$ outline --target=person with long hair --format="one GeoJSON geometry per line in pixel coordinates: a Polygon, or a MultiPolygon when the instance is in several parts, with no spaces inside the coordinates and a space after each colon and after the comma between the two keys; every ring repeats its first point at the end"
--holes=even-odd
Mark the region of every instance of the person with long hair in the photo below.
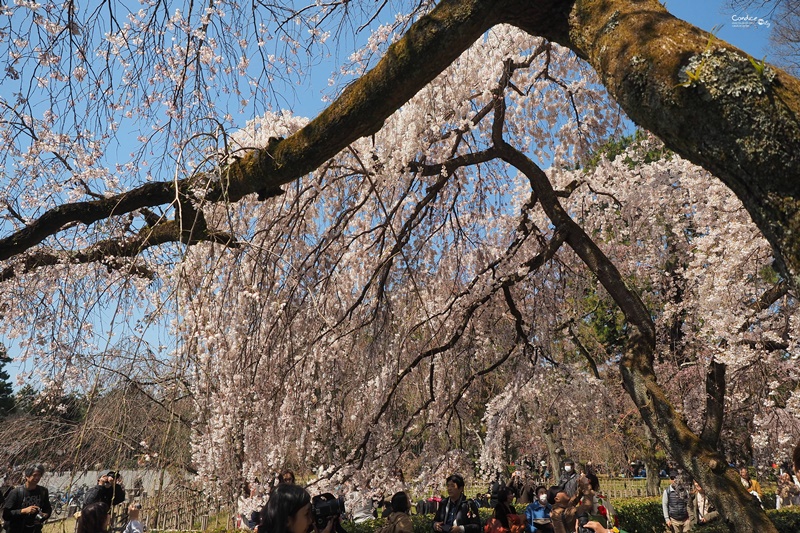
{"type": "Polygon", "coordinates": [[[76,533],[103,533],[107,532],[110,524],[110,519],[109,506],[103,501],[96,501],[85,506],[81,511],[76,526],[76,533]]]}
{"type": "Polygon", "coordinates": [[[258,533],[310,533],[315,530],[319,533],[331,533],[335,523],[331,520],[322,531],[318,530],[315,525],[312,513],[311,496],[302,486],[282,482],[273,489],[267,503],[261,511],[261,519],[258,529],[258,533]]]}
{"type": "Polygon", "coordinates": [[[514,492],[510,487],[504,486],[499,489],[498,494],[498,502],[494,509],[493,517],[497,519],[506,530],[510,530],[509,516],[517,514],[515,509],[512,503],[514,498],[514,492]]]}

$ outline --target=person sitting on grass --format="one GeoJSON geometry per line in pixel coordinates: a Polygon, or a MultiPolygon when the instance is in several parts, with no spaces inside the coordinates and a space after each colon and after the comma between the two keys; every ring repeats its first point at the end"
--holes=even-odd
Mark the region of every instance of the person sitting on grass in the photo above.
{"type": "Polygon", "coordinates": [[[553,533],[553,528],[551,518],[552,507],[548,502],[546,486],[541,485],[535,488],[535,495],[536,501],[528,505],[525,510],[525,515],[526,533],[553,533]]]}
{"type": "Polygon", "coordinates": [[[390,505],[391,511],[387,519],[386,525],[378,531],[380,533],[413,533],[413,525],[409,514],[410,506],[410,502],[407,494],[401,491],[396,493],[392,496],[390,505]]]}

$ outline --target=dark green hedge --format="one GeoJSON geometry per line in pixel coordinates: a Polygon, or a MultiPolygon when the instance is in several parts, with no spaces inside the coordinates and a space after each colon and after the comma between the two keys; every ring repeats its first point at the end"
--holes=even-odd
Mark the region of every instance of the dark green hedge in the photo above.
{"type": "MultiPolygon", "coordinates": [[[[660,498],[637,498],[633,499],[625,499],[613,500],[614,508],[619,518],[620,527],[629,533],[663,533],[665,529],[660,498]]],[[[800,507],[789,507],[779,510],[767,509],[767,515],[780,533],[800,533],[800,507]]],[[[705,526],[695,527],[693,531],[708,533],[730,533],[730,529],[723,523],[716,522],[705,526]]]]}
{"type": "MultiPolygon", "coordinates": [[[[372,520],[368,520],[362,523],[344,522],[342,524],[345,530],[349,533],[371,533],[386,524],[386,519],[382,518],[372,520]]],[[[433,514],[423,515],[411,514],[414,533],[432,533],[433,514]]],[[[492,515],[492,509],[486,508],[480,508],[480,513],[483,525],[492,515]]]]}
{"type": "MultiPolygon", "coordinates": [[[[664,533],[665,529],[661,507],[661,498],[632,498],[613,500],[614,508],[619,518],[621,528],[628,533],[664,533]]],[[[767,514],[775,526],[779,533],[800,533],[800,507],[790,507],[778,510],[772,509],[767,510],[767,514]]],[[[373,533],[377,529],[385,524],[385,519],[381,518],[360,523],[346,522],[342,524],[347,533],[373,533]]],[[[433,515],[415,515],[411,515],[414,533],[432,533],[432,523],[433,515]]],[[[706,526],[696,527],[692,530],[700,533],[730,533],[730,529],[723,523],[717,522],[706,526]]],[[[491,517],[492,509],[481,508],[481,516],[484,524],[491,517]]],[[[220,529],[207,531],[207,533],[233,533],[233,530],[220,529]]]]}
{"type": "Polygon", "coordinates": [[[637,498],[615,499],[611,501],[614,511],[618,517],[620,528],[630,533],[663,533],[665,529],[661,504],[661,498],[653,497],[649,498],[637,498]]]}

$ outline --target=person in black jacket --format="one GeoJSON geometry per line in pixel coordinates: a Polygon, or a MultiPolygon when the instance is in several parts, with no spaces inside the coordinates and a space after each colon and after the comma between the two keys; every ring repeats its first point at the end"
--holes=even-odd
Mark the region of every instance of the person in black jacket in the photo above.
{"type": "Polygon", "coordinates": [[[511,487],[504,487],[500,489],[498,496],[498,503],[494,509],[493,517],[499,521],[505,529],[510,530],[509,515],[517,514],[513,504],[514,493],[511,487]]]}
{"type": "Polygon", "coordinates": [[[575,463],[570,459],[565,459],[563,466],[563,472],[558,485],[565,491],[570,498],[571,498],[577,493],[579,476],[578,475],[575,468],[575,463]]]}
{"type": "Polygon", "coordinates": [[[6,533],[40,533],[45,520],[50,517],[52,511],[47,488],[38,485],[45,470],[42,465],[31,465],[24,472],[25,480],[24,484],[12,489],[8,494],[3,506],[3,518],[6,524],[6,533]]]}
{"type": "Polygon", "coordinates": [[[88,490],[84,502],[84,508],[90,504],[99,501],[105,502],[110,510],[114,506],[125,501],[126,497],[121,475],[114,471],[110,471],[105,475],[100,477],[97,485],[88,490]]]}
{"type": "Polygon", "coordinates": [[[489,491],[490,495],[490,499],[489,503],[490,507],[495,507],[500,501],[499,497],[499,493],[501,489],[506,487],[505,481],[504,481],[500,472],[497,472],[490,486],[489,491]]]}
{"type": "Polygon", "coordinates": [[[481,533],[480,517],[474,515],[464,494],[464,478],[458,474],[452,474],[446,480],[448,498],[440,503],[433,521],[433,530],[438,533],[481,533]]]}

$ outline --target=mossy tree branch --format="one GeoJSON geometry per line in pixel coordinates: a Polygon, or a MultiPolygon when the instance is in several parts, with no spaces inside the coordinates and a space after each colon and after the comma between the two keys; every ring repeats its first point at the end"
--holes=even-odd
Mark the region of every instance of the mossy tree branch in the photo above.
{"type": "MultiPolygon", "coordinates": [[[[278,193],[281,186],[311,172],[355,140],[378,131],[384,120],[440,73],[484,32],[499,22],[514,24],[529,32],[568,46],[595,67],[606,87],[636,123],[660,136],[668,147],[717,175],[737,194],[774,248],[780,270],[796,287],[800,269],[800,181],[795,177],[800,175],[800,81],[777,69],[751,60],[747,54],[670,15],[657,0],[546,0],[538,3],[521,0],[444,0],[429,14],[418,21],[401,40],[392,45],[376,67],[348,87],[341,96],[302,130],[261,150],[251,152],[227,166],[205,195],[208,201],[236,201],[256,191],[264,198],[278,193]]],[[[144,186],[107,201],[62,205],[16,233],[0,240],[0,261],[26,251],[74,220],[90,222],[145,206],[150,207],[171,201],[170,190],[187,184],[169,182],[144,186]]]]}

